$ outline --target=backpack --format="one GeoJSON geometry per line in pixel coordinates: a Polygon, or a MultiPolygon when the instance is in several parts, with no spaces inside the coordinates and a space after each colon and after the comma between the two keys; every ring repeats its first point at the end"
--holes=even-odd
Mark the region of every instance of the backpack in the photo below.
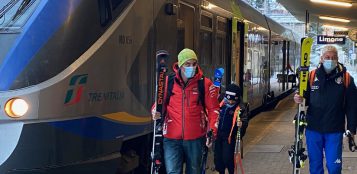
{"type": "MultiPolygon", "coordinates": [[[[199,98],[198,103],[202,103],[201,104],[206,115],[207,115],[205,104],[205,98],[204,100],[205,94],[204,81],[205,77],[203,75],[198,81],[198,88],[199,98]]],[[[168,76],[167,88],[166,103],[167,104],[169,103],[171,95],[172,95],[173,86],[176,74],[172,74],[168,76]]]]}
{"type": "MultiPolygon", "coordinates": [[[[345,107],[346,94],[345,90],[347,89],[350,83],[350,75],[346,70],[343,75],[343,80],[344,86],[345,87],[344,90],[343,96],[344,94],[343,104],[345,107]]],[[[310,88],[311,88],[313,83],[315,79],[316,69],[315,69],[311,71],[309,75],[310,84],[310,88]]]]}
{"type": "MultiPolygon", "coordinates": [[[[346,71],[345,73],[344,71],[343,77],[343,81],[345,88],[349,88],[348,87],[350,83],[350,74],[346,71]]],[[[315,69],[311,71],[309,77],[310,83],[310,87],[311,87],[315,79],[316,69],[315,69]]]]}

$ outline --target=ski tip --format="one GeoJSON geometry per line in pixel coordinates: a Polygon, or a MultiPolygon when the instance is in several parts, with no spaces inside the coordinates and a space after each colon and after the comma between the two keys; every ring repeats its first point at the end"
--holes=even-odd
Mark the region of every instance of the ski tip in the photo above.
{"type": "Polygon", "coordinates": [[[221,78],[222,77],[224,73],[224,69],[222,68],[216,68],[214,73],[215,77],[220,77],[221,78]]]}
{"type": "Polygon", "coordinates": [[[164,50],[159,50],[156,52],[156,56],[169,56],[169,55],[168,51],[164,50]]]}
{"type": "Polygon", "coordinates": [[[224,68],[216,68],[216,71],[218,71],[223,74],[224,74],[224,68]]]}

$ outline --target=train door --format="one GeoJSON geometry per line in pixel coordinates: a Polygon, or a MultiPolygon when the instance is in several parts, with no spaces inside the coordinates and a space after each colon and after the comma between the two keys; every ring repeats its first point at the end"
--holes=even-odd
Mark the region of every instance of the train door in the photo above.
{"type": "Polygon", "coordinates": [[[290,55],[290,42],[285,40],[283,42],[283,48],[282,46],[283,54],[283,68],[284,68],[282,72],[284,78],[283,83],[282,90],[285,91],[289,89],[289,73],[292,72],[293,74],[292,66],[291,68],[290,55]]]}
{"type": "Polygon", "coordinates": [[[247,91],[248,90],[243,83],[243,68],[245,51],[244,42],[245,25],[244,23],[239,21],[235,18],[233,18],[231,22],[231,54],[229,62],[231,62],[226,64],[231,66],[226,69],[230,70],[227,74],[228,79],[226,80],[239,85],[243,90],[243,102],[248,102],[247,91]]]}
{"type": "Polygon", "coordinates": [[[286,44],[286,68],[287,80],[286,89],[289,89],[289,81],[290,83],[289,78],[290,72],[292,72],[292,69],[290,59],[290,41],[287,41],[286,44]]]}
{"type": "Polygon", "coordinates": [[[177,23],[177,53],[179,53],[182,49],[186,48],[195,49],[194,44],[195,46],[194,42],[195,16],[195,7],[186,3],[180,1],[179,5],[177,23]]]}
{"type": "Polygon", "coordinates": [[[283,46],[283,42],[282,42],[280,37],[274,33],[272,33],[271,41],[271,69],[272,77],[270,80],[270,88],[272,92],[273,92],[275,96],[278,96],[284,92],[283,88],[283,84],[284,78],[283,73],[285,68],[283,64],[283,53],[284,51],[283,46]]]}
{"type": "Polygon", "coordinates": [[[282,81],[282,91],[285,91],[286,89],[287,79],[287,75],[286,71],[287,67],[287,43],[285,40],[283,41],[282,52],[283,57],[282,62],[283,66],[282,73],[283,80],[282,81]]]}

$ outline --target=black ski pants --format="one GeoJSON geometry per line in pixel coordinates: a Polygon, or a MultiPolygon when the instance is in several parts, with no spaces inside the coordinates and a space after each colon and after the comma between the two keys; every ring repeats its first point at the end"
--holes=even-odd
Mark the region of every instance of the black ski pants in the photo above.
{"type": "Polygon", "coordinates": [[[214,154],[214,158],[215,168],[219,173],[220,174],[225,174],[225,169],[227,168],[229,172],[229,174],[234,174],[234,156],[235,140],[232,140],[230,144],[228,144],[228,138],[217,137],[216,142],[215,140],[214,154]]]}

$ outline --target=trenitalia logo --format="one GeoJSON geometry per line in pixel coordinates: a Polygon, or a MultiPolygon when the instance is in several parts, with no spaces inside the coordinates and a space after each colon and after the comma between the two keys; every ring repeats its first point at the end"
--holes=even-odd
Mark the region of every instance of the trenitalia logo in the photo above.
{"type": "Polygon", "coordinates": [[[69,86],[69,87],[73,89],[68,89],[64,104],[66,105],[70,105],[78,103],[80,101],[82,93],[83,93],[84,85],[87,81],[88,74],[82,74],[80,75],[76,75],[71,78],[69,86]],[[75,96],[74,94],[75,92],[75,96]]]}

